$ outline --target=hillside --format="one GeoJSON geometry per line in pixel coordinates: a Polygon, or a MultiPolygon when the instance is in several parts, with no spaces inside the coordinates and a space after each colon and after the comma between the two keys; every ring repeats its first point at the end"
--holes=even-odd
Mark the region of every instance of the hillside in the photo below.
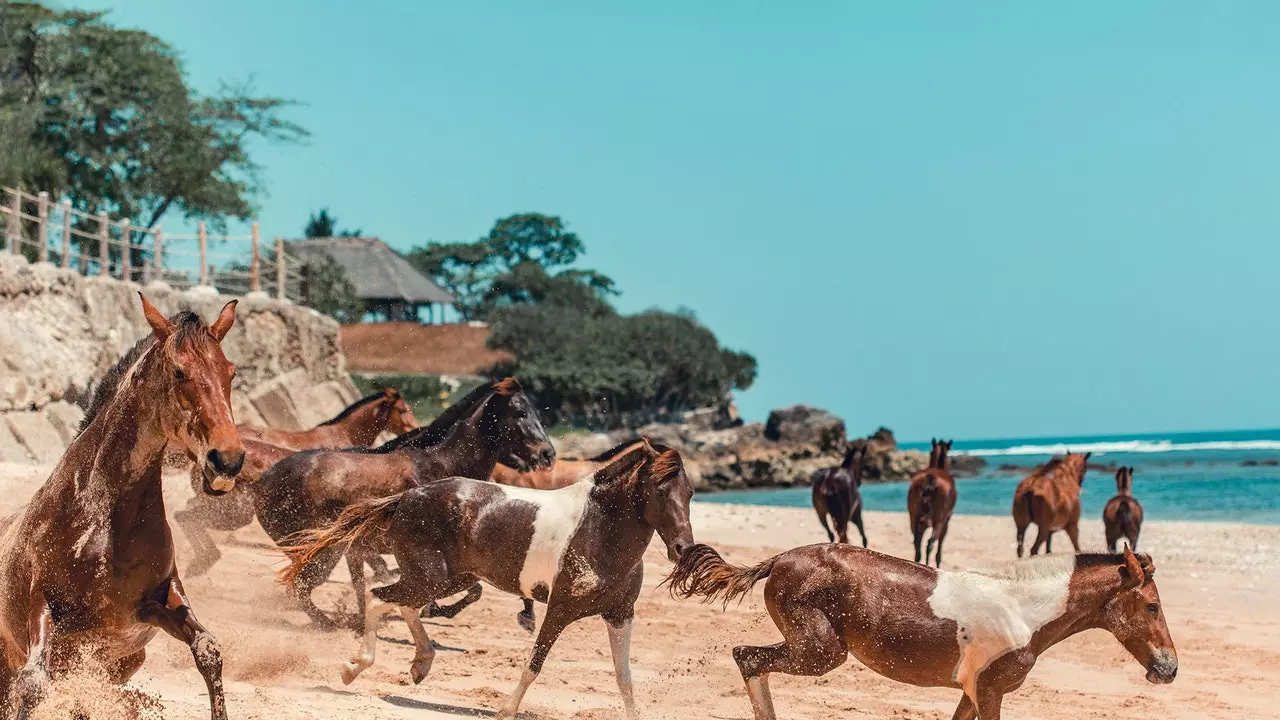
{"type": "Polygon", "coordinates": [[[510,358],[510,354],[486,348],[489,328],[457,324],[441,325],[426,325],[410,322],[346,324],[340,329],[340,341],[346,355],[348,369],[353,372],[376,373],[411,373],[471,375],[480,374],[497,363],[510,358]]]}

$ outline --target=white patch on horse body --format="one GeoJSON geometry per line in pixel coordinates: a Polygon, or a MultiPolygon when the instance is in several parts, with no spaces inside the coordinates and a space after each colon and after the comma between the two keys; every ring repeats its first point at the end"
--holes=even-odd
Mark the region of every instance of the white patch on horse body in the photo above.
{"type": "Polygon", "coordinates": [[[1028,645],[1034,633],[1065,612],[1075,561],[1074,555],[1066,555],[1016,563],[1000,571],[938,572],[936,587],[929,598],[930,607],[936,617],[956,621],[960,658],[952,677],[976,703],[976,678],[992,662],[1011,651],[1028,645]]]}
{"type": "Polygon", "coordinates": [[[583,518],[594,484],[589,478],[557,490],[540,490],[507,486],[501,486],[506,499],[527,502],[536,508],[529,548],[524,560],[519,578],[520,589],[528,597],[532,597],[533,588],[539,584],[545,584],[550,595],[554,588],[554,581],[559,573],[564,555],[583,518]]]}

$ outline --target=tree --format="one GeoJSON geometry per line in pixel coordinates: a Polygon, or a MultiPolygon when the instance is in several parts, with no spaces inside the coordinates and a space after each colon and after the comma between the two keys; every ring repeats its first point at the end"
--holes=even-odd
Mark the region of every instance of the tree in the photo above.
{"type": "Polygon", "coordinates": [[[352,237],[361,237],[363,233],[360,229],[352,231],[345,230],[340,232],[337,228],[339,220],[331,214],[327,208],[323,208],[312,214],[304,230],[304,238],[352,237]]]}
{"type": "Polygon", "coordinates": [[[188,87],[175,51],[163,41],[142,31],[117,28],[106,22],[104,13],[52,10],[35,3],[0,3],[0,136],[0,148],[5,149],[0,178],[69,197],[76,209],[93,214],[102,211],[132,219],[135,225],[151,228],[171,211],[180,211],[186,219],[203,219],[220,230],[228,217],[246,220],[254,213],[253,200],[261,194],[260,167],[249,156],[250,141],[295,142],[306,138],[306,130],[282,117],[291,101],[254,95],[249,86],[225,86],[212,96],[200,96],[188,87]]]}
{"type": "Polygon", "coordinates": [[[325,254],[319,262],[308,263],[307,305],[317,311],[331,316],[343,323],[359,322],[365,311],[365,306],[341,266],[330,256],[325,254]]]}

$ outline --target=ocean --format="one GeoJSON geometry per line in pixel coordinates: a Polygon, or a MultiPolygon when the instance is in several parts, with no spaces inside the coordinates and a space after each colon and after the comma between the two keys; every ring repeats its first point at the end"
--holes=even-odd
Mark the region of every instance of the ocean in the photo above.
{"type": "MultiPolygon", "coordinates": [[[[1280,524],[1280,429],[1268,430],[955,441],[952,454],[966,453],[983,457],[989,464],[981,476],[958,479],[957,514],[1008,516],[1015,486],[1034,467],[1063,452],[1093,452],[1090,463],[1135,466],[1133,494],[1142,502],[1148,520],[1188,520],[1280,524]]],[[[706,493],[697,495],[698,501],[800,507],[812,507],[809,487],[706,493]]],[[[1082,488],[1082,516],[1099,518],[1105,502],[1115,494],[1114,471],[1089,469],[1082,488]]],[[[862,493],[867,511],[905,511],[907,483],[863,484],[862,493]]],[[[929,443],[903,443],[902,448],[929,450],[929,443]]]]}

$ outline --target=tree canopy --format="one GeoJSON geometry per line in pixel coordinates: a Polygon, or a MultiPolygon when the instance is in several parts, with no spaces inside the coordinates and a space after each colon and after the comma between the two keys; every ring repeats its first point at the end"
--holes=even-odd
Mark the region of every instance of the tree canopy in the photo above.
{"type": "Polygon", "coordinates": [[[107,22],[105,13],[55,10],[36,3],[0,2],[0,182],[49,191],[52,195],[69,197],[76,208],[89,213],[104,211],[149,229],[172,210],[221,228],[228,218],[250,219],[255,198],[262,194],[260,166],[251,159],[248,146],[255,140],[296,143],[307,136],[305,129],[283,117],[291,102],[280,98],[256,96],[248,85],[222,87],[216,94],[206,97],[189,88],[174,48],[147,32],[118,28],[107,22]]]}

